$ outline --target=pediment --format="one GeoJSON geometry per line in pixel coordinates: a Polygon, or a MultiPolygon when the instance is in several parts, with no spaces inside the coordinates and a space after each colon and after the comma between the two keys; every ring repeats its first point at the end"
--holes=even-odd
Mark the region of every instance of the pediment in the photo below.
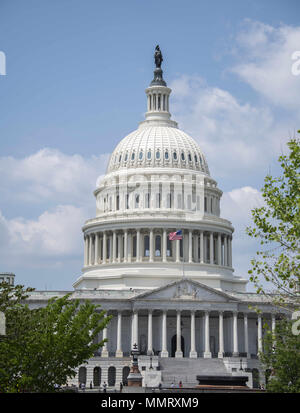
{"type": "Polygon", "coordinates": [[[182,280],[174,282],[162,287],[156,289],[149,292],[144,293],[136,297],[135,296],[135,300],[143,299],[150,300],[158,300],[199,301],[225,302],[232,301],[237,301],[236,299],[230,296],[225,293],[207,286],[198,282],[194,281],[190,279],[182,279],[182,280]]]}

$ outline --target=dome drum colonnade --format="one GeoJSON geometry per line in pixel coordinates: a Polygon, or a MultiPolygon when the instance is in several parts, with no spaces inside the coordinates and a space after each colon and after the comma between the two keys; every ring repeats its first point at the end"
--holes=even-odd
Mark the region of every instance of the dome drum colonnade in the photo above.
{"type": "Polygon", "coordinates": [[[177,230],[177,228],[145,228],[116,229],[96,232],[85,233],[84,264],[85,267],[98,265],[128,263],[134,263],[173,262],[178,263],[183,262],[183,255],[185,263],[194,264],[207,264],[228,267],[232,268],[232,236],[219,232],[188,229],[182,229],[184,241],[169,241],[168,234],[177,230]]]}

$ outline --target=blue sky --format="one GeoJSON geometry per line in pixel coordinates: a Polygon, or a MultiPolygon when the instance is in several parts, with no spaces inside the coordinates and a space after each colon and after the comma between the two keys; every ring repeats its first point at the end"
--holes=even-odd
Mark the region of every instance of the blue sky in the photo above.
{"type": "Polygon", "coordinates": [[[291,54],[300,48],[299,1],[290,1],[113,1],[108,2],[91,0],[18,1],[0,0],[0,50],[6,54],[6,75],[0,77],[0,271],[14,271],[19,282],[41,289],[69,289],[80,272],[83,260],[82,223],[95,214],[95,201],[92,193],[98,176],[104,173],[105,162],[117,143],[142,120],[146,105],[144,90],[152,79],[154,46],[160,44],[164,57],[164,77],[173,90],[170,109],[179,126],[194,137],[206,155],[211,173],[223,191],[222,215],[231,220],[236,228],[233,259],[237,274],[245,276],[256,245],[244,235],[244,226],[249,220],[250,207],[261,204],[260,190],[267,172],[278,173],[277,160],[287,141],[299,127],[300,76],[291,74],[291,54]]]}

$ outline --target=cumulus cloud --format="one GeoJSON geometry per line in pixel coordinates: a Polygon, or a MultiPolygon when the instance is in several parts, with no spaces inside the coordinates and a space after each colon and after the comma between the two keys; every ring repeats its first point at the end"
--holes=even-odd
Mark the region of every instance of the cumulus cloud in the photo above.
{"type": "Polygon", "coordinates": [[[278,27],[274,27],[260,22],[247,19],[243,24],[243,28],[236,38],[235,47],[235,53],[239,56],[240,63],[235,65],[232,69],[234,73],[238,74],[241,79],[247,83],[260,94],[264,95],[270,102],[280,106],[294,110],[299,111],[300,81],[300,76],[295,76],[292,72],[292,66],[294,62],[292,57],[295,52],[300,50],[300,27],[295,27],[282,24],[278,27]]]}
{"type": "Polygon", "coordinates": [[[7,200],[16,199],[29,203],[34,203],[54,200],[57,203],[77,203],[82,204],[89,198],[96,185],[97,177],[105,172],[106,163],[109,155],[105,154],[85,158],[80,155],[68,155],[63,153],[56,149],[45,148],[27,157],[20,159],[13,157],[4,157],[0,158],[0,172],[1,176],[0,189],[2,196],[2,200],[7,199],[7,200]]]}

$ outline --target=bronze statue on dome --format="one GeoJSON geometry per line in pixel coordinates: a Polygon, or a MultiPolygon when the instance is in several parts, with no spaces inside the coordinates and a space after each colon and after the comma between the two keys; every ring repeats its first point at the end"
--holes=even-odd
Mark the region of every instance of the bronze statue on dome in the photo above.
{"type": "Polygon", "coordinates": [[[158,44],[155,49],[155,53],[154,55],[156,68],[161,68],[161,64],[163,60],[162,54],[160,49],[158,44]]]}

